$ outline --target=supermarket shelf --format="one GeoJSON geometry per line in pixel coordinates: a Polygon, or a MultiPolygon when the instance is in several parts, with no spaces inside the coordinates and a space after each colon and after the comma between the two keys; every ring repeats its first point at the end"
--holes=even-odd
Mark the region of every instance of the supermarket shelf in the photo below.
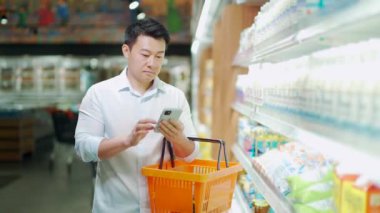
{"type": "Polygon", "coordinates": [[[279,192],[275,190],[273,186],[270,185],[269,181],[258,172],[254,167],[250,160],[239,146],[236,144],[232,147],[232,151],[234,155],[241,164],[247,173],[252,177],[255,188],[261,193],[262,193],[266,200],[274,210],[275,212],[288,213],[293,212],[290,204],[279,192]]]}
{"type": "Polygon", "coordinates": [[[370,138],[366,138],[362,136],[358,136],[355,132],[345,131],[343,130],[339,131],[335,130],[330,126],[323,125],[302,120],[295,120],[291,123],[284,122],[284,115],[280,113],[270,116],[269,113],[263,113],[261,108],[260,111],[253,111],[242,104],[234,104],[233,109],[263,125],[268,127],[274,131],[286,136],[294,140],[302,143],[314,150],[318,151],[331,158],[339,162],[349,163],[350,166],[355,168],[360,173],[369,175],[373,177],[380,178],[380,172],[373,170],[373,165],[380,165],[380,144],[370,138]]]}
{"type": "Polygon", "coordinates": [[[25,110],[30,109],[41,108],[51,106],[58,104],[73,103],[79,103],[85,94],[81,92],[51,93],[35,93],[32,92],[28,93],[12,93],[4,94],[0,93],[0,110],[25,110]]]}
{"type": "Polygon", "coordinates": [[[302,56],[320,50],[331,47],[359,41],[380,36],[380,30],[377,25],[380,21],[380,1],[376,0],[368,0],[366,1],[360,1],[332,14],[322,17],[314,24],[298,31],[282,39],[270,38],[255,47],[256,50],[251,58],[240,59],[236,65],[245,66],[252,64],[263,62],[276,62],[302,56]]]}
{"type": "MultiPolygon", "coordinates": [[[[247,203],[244,197],[243,193],[238,185],[236,185],[235,190],[235,194],[234,192],[235,197],[234,197],[239,207],[239,212],[244,213],[250,213],[254,211],[252,210],[251,210],[247,204],[247,203]]],[[[232,210],[231,212],[233,212],[232,210]]]]}

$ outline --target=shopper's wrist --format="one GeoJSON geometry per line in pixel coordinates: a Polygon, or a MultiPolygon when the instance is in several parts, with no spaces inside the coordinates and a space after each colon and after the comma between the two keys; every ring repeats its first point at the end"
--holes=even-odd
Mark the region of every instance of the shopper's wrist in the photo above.
{"type": "Polygon", "coordinates": [[[138,144],[138,141],[135,140],[138,140],[134,137],[132,136],[134,135],[129,135],[126,137],[124,137],[123,144],[125,148],[127,148],[135,146],[138,144]]]}
{"type": "Polygon", "coordinates": [[[122,136],[121,138],[120,136],[120,141],[121,145],[125,148],[127,148],[131,147],[131,141],[129,136],[122,136]]]}
{"type": "Polygon", "coordinates": [[[187,137],[186,136],[182,134],[182,135],[176,137],[172,139],[172,142],[169,138],[168,140],[174,144],[181,144],[185,143],[189,141],[187,137]]]}

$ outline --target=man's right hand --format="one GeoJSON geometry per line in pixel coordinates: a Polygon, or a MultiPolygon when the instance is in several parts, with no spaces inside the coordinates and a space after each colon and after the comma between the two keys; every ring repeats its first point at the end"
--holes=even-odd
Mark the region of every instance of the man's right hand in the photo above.
{"type": "Polygon", "coordinates": [[[156,123],[156,121],[151,119],[141,119],[143,120],[139,120],[132,131],[128,137],[126,142],[128,146],[136,146],[149,132],[149,131],[153,130],[156,123]]]}
{"type": "Polygon", "coordinates": [[[153,130],[156,123],[156,121],[151,119],[143,119],[139,121],[138,121],[131,133],[127,136],[119,136],[109,139],[105,139],[100,143],[98,151],[98,156],[100,160],[108,159],[114,156],[128,148],[132,146],[136,146],[148,133],[149,131],[153,130]]]}

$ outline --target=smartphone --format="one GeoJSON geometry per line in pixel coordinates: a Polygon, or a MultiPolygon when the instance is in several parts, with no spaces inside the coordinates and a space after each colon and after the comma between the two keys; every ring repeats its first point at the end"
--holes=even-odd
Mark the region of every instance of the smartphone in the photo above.
{"type": "Polygon", "coordinates": [[[158,120],[158,122],[155,128],[155,131],[158,132],[159,132],[159,125],[162,120],[178,120],[182,112],[182,109],[178,108],[167,108],[163,110],[158,120]]]}

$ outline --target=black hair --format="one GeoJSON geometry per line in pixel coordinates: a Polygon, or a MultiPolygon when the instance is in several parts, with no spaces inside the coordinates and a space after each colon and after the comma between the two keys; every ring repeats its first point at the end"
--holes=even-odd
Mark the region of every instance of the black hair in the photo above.
{"type": "Polygon", "coordinates": [[[146,19],[139,20],[136,22],[127,27],[125,31],[124,43],[128,45],[129,48],[133,48],[132,47],[135,43],[139,35],[144,35],[152,37],[156,39],[164,39],[167,47],[170,41],[170,38],[169,33],[165,27],[162,24],[155,20],[151,18],[144,18],[146,19]]]}

